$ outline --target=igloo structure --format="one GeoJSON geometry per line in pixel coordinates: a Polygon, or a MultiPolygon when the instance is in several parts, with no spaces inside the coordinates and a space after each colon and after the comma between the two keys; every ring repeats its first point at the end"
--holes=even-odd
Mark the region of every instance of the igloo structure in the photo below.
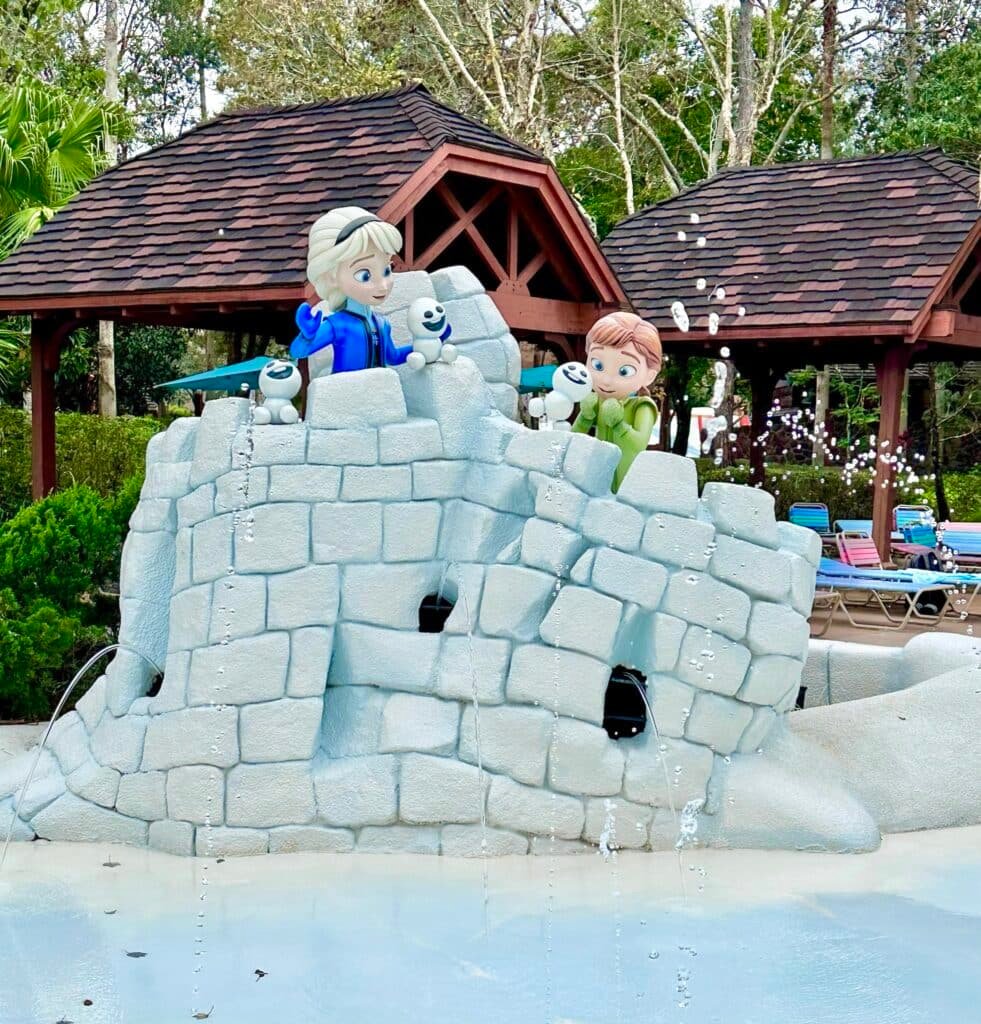
{"type": "MultiPolygon", "coordinates": [[[[244,398],[208,402],[200,419],[179,419],[148,445],[146,480],[122,555],[120,640],[147,657],[121,650],[73,711],[57,721],[14,825],[14,837],[118,841],[184,854],[239,854],[311,849],[420,852],[465,855],[557,851],[598,843],[614,814],[618,846],[655,849],[674,847],[679,832],[672,808],[716,812],[712,781],[722,762],[755,751],[798,694],[820,543],[815,534],[775,520],[772,496],[758,490],[713,482],[699,498],[694,462],[665,453],[642,453],[616,496],[609,489],[619,449],[585,435],[526,429],[501,411],[513,410],[518,346],[486,318],[488,300],[468,273],[452,269],[421,282],[449,303],[454,325],[474,325],[456,363],[330,375],[311,381],[304,423],[256,426],[244,398]],[[643,678],[657,727],[614,740],[603,726],[611,674],[619,666],[643,678]],[[444,613],[420,628],[420,607],[440,594],[444,613]],[[161,682],[145,659],[165,667],[161,682]]],[[[9,823],[26,764],[24,758],[0,768],[0,825],[9,823]]]]}

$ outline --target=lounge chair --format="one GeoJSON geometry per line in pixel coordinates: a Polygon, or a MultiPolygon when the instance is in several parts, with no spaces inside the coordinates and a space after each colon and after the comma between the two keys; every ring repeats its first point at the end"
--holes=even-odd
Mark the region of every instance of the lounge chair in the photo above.
{"type": "Polygon", "coordinates": [[[953,561],[959,568],[970,569],[981,568],[981,529],[964,529],[976,524],[952,523],[937,527],[922,525],[907,527],[903,530],[904,540],[898,543],[893,542],[890,547],[895,554],[905,557],[907,561],[919,555],[934,553],[942,564],[953,561]]]}
{"type": "Polygon", "coordinates": [[[818,627],[816,631],[811,633],[812,638],[818,638],[824,636],[832,623],[835,613],[843,600],[842,593],[832,588],[826,588],[818,585],[815,590],[812,606],[811,620],[813,625],[818,627]],[[824,613],[822,618],[816,617],[818,612],[824,613]]]}
{"type": "Polygon", "coordinates": [[[834,533],[831,528],[830,517],[827,505],[820,503],[809,503],[799,502],[791,505],[788,511],[788,519],[790,523],[812,530],[820,535],[823,546],[830,546],[834,544],[834,533]]]}
{"type": "MultiPolygon", "coordinates": [[[[834,525],[836,532],[863,533],[869,536],[872,534],[872,520],[868,519],[840,519],[835,521],[834,525]]],[[[891,534],[891,539],[895,541],[902,541],[904,538],[901,532],[893,530],[891,534]]]]}
{"type": "Polygon", "coordinates": [[[822,559],[817,574],[817,585],[820,590],[837,592],[841,597],[840,607],[851,625],[857,628],[895,630],[901,630],[914,618],[933,625],[938,623],[948,607],[950,591],[956,589],[956,583],[940,583],[936,577],[941,574],[925,572],[926,578],[915,578],[910,571],[896,572],[884,570],[862,569],[829,559],[822,559]],[[875,604],[887,621],[855,619],[848,598],[852,595],[860,595],[865,599],[864,606],[875,604]],[[923,598],[928,594],[943,594],[942,606],[934,611],[925,611],[923,598]],[[896,604],[905,611],[899,616],[894,614],[896,604]]]}
{"type": "Polygon", "coordinates": [[[924,525],[932,527],[935,523],[935,518],[932,509],[926,505],[901,505],[894,506],[893,515],[893,529],[901,533],[905,528],[924,525]]]}

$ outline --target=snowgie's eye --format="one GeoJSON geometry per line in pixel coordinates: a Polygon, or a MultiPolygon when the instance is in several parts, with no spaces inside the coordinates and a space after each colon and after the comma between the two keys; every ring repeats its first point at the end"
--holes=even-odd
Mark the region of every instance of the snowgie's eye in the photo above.
{"type": "Polygon", "coordinates": [[[371,279],[371,273],[370,269],[365,268],[357,271],[354,275],[355,280],[363,284],[367,284],[371,279]]]}
{"type": "Polygon", "coordinates": [[[429,320],[433,318],[434,314],[432,310],[427,309],[423,314],[423,319],[429,320]]]}
{"type": "Polygon", "coordinates": [[[441,315],[444,311],[443,307],[437,304],[436,309],[436,313],[441,315]]]}
{"type": "Polygon", "coordinates": [[[637,373],[636,367],[629,365],[622,365],[618,372],[621,377],[628,378],[633,376],[637,373]]]}
{"type": "Polygon", "coordinates": [[[603,365],[601,361],[597,359],[593,359],[591,362],[592,368],[598,371],[603,371],[603,365]]]}

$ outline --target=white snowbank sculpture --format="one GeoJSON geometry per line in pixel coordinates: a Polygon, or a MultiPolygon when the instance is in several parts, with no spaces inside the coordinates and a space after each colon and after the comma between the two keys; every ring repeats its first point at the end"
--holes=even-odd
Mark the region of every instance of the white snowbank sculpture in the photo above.
{"type": "MultiPolygon", "coordinates": [[[[457,268],[419,279],[447,306],[461,358],[421,369],[377,369],[314,379],[309,389],[305,423],[256,426],[243,398],[209,402],[201,419],[180,419],[148,445],[146,481],[124,549],[121,580],[122,640],[166,667],[160,690],[149,696],[153,673],[137,656],[122,651],[73,712],[59,720],[16,822],[15,836],[142,843],[174,853],[225,854],[311,849],[479,854],[484,835],[491,854],[573,849],[600,840],[613,800],[620,846],[670,849],[678,837],[671,808],[702,800],[707,816],[717,809],[710,782],[726,759],[756,750],[797,695],[808,638],[807,620],[820,544],[815,534],[775,520],[772,497],[747,487],[711,483],[699,499],[694,462],[668,454],[641,453],[616,496],[609,491],[619,449],[581,434],[529,431],[500,412],[512,408],[518,349],[472,275],[457,268]],[[658,729],[615,740],[603,728],[607,688],[616,665],[644,675],[658,729]],[[439,632],[420,632],[420,604],[440,592],[453,607],[439,632]]],[[[9,823],[24,761],[0,768],[0,826],[9,823]]]]}

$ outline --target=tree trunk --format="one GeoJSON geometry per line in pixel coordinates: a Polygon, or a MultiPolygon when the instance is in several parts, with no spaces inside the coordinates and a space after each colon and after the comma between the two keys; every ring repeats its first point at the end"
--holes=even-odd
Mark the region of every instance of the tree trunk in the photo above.
{"type": "Polygon", "coordinates": [[[686,455],[688,448],[688,438],[691,422],[691,408],[687,397],[689,356],[680,354],[677,358],[672,355],[672,360],[678,368],[677,376],[670,378],[667,383],[670,390],[670,399],[677,422],[675,439],[671,446],[671,451],[675,454],[686,455]]]}
{"type": "Polygon", "coordinates": [[[751,486],[764,486],[766,477],[766,440],[762,439],[766,431],[767,419],[773,397],[774,386],[778,377],[777,371],[766,365],[754,365],[750,371],[751,398],[750,453],[750,471],[749,482],[751,486]]]}
{"type": "Polygon", "coordinates": [[[736,79],[737,89],[737,99],[734,164],[738,166],[747,166],[751,163],[753,150],[756,99],[755,62],[752,33],[753,21],[753,9],[752,0],[739,0],[736,79]]]}
{"type": "MultiPolygon", "coordinates": [[[[100,321],[97,350],[98,368],[98,411],[100,416],[115,417],[117,413],[114,348],[114,325],[112,321],[100,321]]],[[[104,52],[105,98],[112,102],[119,102],[119,78],[118,71],[119,49],[118,24],[118,0],[107,0],[105,17],[104,52]]],[[[119,156],[115,138],[107,133],[105,141],[106,152],[110,162],[114,164],[119,156]]]]}
{"type": "Polygon", "coordinates": [[[670,397],[666,387],[662,396],[659,411],[659,446],[660,450],[665,452],[669,451],[671,446],[670,437],[670,427],[672,412],[670,397]]]}
{"type": "MultiPolygon", "coordinates": [[[[205,63],[202,57],[197,64],[200,118],[203,124],[208,118],[206,72],[205,63]]],[[[203,38],[207,21],[207,0],[202,0],[199,16],[199,24],[203,38]]]]}
{"type": "Polygon", "coordinates": [[[815,384],[815,403],[814,436],[812,459],[812,465],[819,467],[824,466],[828,455],[825,436],[830,400],[830,368],[826,365],[817,374],[815,384]]]}
{"type": "Polygon", "coordinates": [[[926,414],[928,433],[928,448],[932,472],[934,476],[937,522],[945,522],[951,517],[944,484],[942,440],[940,426],[941,398],[941,390],[937,380],[935,363],[930,362],[928,367],[927,409],[926,414]]]}
{"type": "Polygon", "coordinates": [[[821,103],[821,159],[831,159],[834,155],[834,96],[836,49],[837,44],[836,35],[838,10],[836,0],[823,0],[821,103]]]}
{"type": "Polygon", "coordinates": [[[917,67],[918,47],[917,42],[918,0],[904,0],[905,30],[904,42],[905,64],[905,91],[907,104],[912,104],[914,96],[917,77],[917,67]]]}

